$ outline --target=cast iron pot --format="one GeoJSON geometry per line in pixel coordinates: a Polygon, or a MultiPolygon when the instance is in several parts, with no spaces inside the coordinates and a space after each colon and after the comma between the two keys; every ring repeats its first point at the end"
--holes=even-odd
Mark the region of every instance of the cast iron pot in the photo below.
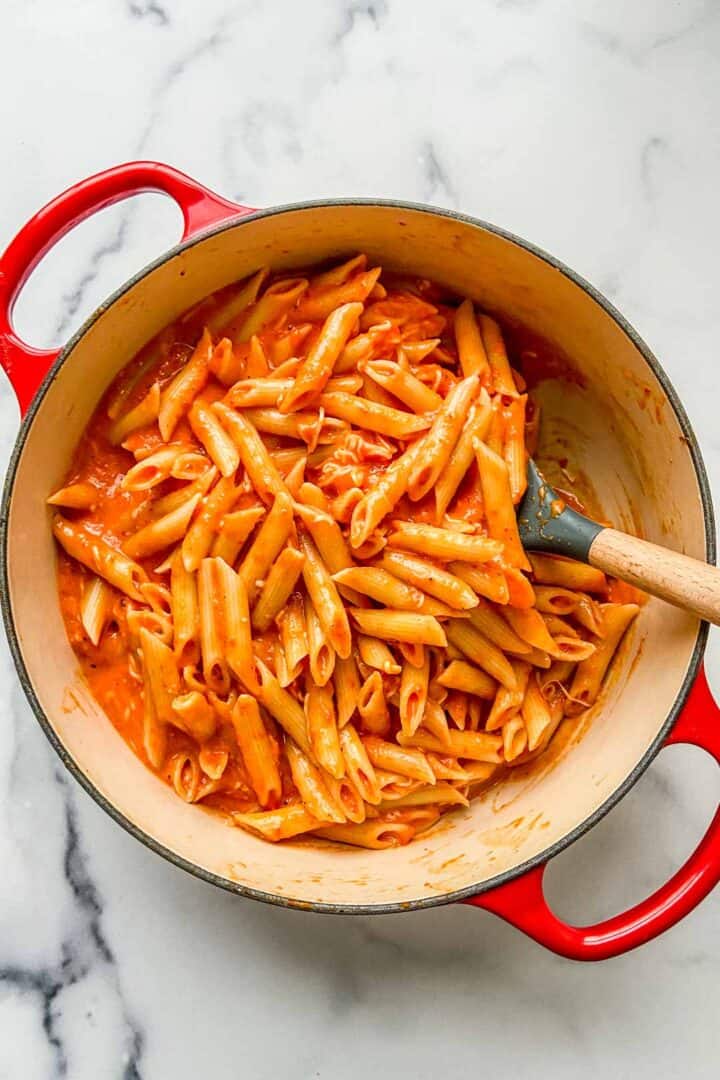
{"type": "Polygon", "coordinates": [[[119,166],[85,180],[46,205],[15,237],[0,260],[0,359],[16,391],[24,417],[8,472],[0,518],[0,554],[3,615],[20,681],[43,730],[68,769],[113,819],[157,853],[206,881],[248,897],[284,906],[347,914],[398,912],[461,901],[492,911],[559,954],[578,959],[601,959],[627,951],[669,928],[701,902],[720,878],[720,810],[686,865],[654,895],[631,910],[596,926],[578,928],[560,921],[545,903],[542,885],[546,862],[588,830],[628,792],[664,745],[681,742],[698,744],[720,761],[720,722],[701,667],[707,626],[655,599],[642,608],[601,705],[579,727],[557,737],[548,755],[405,848],[373,852],[313,843],[271,846],[195,806],[189,806],[137,760],[84,686],[64,630],[56,594],[55,557],[45,498],[62,481],[74,447],[104,390],[119,370],[151,336],[202,297],[266,264],[290,268],[360,251],[386,266],[431,277],[538,334],[571,360],[582,377],[576,386],[550,381],[542,386],[545,433],[572,443],[568,456],[593,479],[607,513],[621,526],[641,529],[646,538],[712,562],[715,540],[710,494],[696,438],[669,380],[643,341],[607,301],[569,269],[517,237],[466,216],[421,205],[369,200],[331,200],[255,211],[226,201],[172,168],[148,161],[119,166]],[[62,350],[41,351],[25,345],[12,330],[11,309],[22,284],[46,251],[74,225],[101,208],[141,191],[162,191],[178,202],[184,217],[183,241],[109,297],[62,350]]]}

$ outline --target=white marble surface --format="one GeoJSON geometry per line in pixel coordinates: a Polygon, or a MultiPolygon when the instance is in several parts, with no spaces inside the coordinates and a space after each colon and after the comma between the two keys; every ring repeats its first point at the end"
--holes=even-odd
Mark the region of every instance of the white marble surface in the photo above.
{"type": "MultiPolygon", "coordinates": [[[[560,256],[612,297],[654,348],[680,391],[701,440],[716,496],[720,491],[720,434],[717,426],[720,240],[717,194],[720,187],[720,4],[699,0],[306,0],[3,0],[0,123],[4,144],[0,244],[49,197],[88,173],[136,156],[168,160],[228,196],[256,204],[347,194],[399,197],[456,207],[514,230],[560,256]]],[[[0,662],[0,1077],[8,1080],[219,1078],[428,1078],[482,1074],[518,1077],[716,1077],[719,1057],[720,893],[662,939],[632,955],[594,967],[576,966],[545,953],[491,916],[460,907],[400,916],[350,920],[275,910],[218,892],[164,863],[116,827],[64,773],[30,713],[3,647],[0,662]]],[[[609,915],[661,883],[694,846],[717,803],[718,771],[698,750],[664,752],[624,803],[552,867],[549,892],[560,913],[580,921],[609,915]]],[[[110,210],[69,238],[35,275],[18,308],[18,326],[35,345],[62,340],[106,293],[177,236],[177,212],[157,196],[110,210]]],[[[5,463],[16,433],[17,410],[5,380],[0,384],[0,453],[5,463]]],[[[715,646],[709,669],[720,688],[720,654],[715,646]]]]}

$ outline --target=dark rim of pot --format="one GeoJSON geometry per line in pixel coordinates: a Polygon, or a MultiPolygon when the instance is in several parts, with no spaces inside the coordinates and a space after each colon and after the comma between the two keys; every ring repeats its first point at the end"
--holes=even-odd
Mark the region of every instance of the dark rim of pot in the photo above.
{"type": "Polygon", "coordinates": [[[0,603],[11,652],[22,687],[42,730],[69,771],[95,801],[131,835],[170,862],[202,880],[242,896],[283,907],[333,914],[385,914],[436,907],[481,895],[515,879],[553,858],[597,824],[626,794],[655,758],[679,715],[695,679],[704,652],[709,626],[701,621],[688,670],[673,705],[652,744],[625,780],[593,813],[554,844],[518,866],[481,883],[435,896],[406,901],[377,904],[336,904],[288,898],[234,882],[183,858],[136,826],[96,788],[62,744],[39,703],[25,665],[11,610],[7,551],[9,507],[18,465],[35,416],[52,382],[80,339],[110,306],[162,264],[211,237],[257,220],[291,212],[336,207],[377,206],[448,218],[501,237],[551,266],[581,289],[610,316],[636,347],[661,385],[671,405],[688,446],[701,496],[706,536],[706,558],[714,564],[716,551],[714,514],[708,480],[698,442],[685,411],[669,379],[651,350],[615,306],[588,282],[550,254],[506,230],[464,214],[424,204],[383,199],[351,198],[291,203],[232,217],[178,244],[139,271],[97,308],[66,344],[44,378],[22,422],[8,468],[0,511],[0,603]]]}

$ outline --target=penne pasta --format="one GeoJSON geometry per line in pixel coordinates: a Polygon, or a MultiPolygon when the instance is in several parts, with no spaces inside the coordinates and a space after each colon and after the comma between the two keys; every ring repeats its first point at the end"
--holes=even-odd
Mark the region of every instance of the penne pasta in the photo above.
{"type": "Polygon", "coordinates": [[[357,707],[361,719],[363,731],[382,736],[389,734],[391,725],[389,713],[384,690],[382,674],[375,669],[367,678],[360,688],[357,707]]]}
{"type": "Polygon", "coordinates": [[[108,584],[100,577],[94,576],[85,586],[82,593],[80,608],[80,614],[82,625],[89,639],[94,646],[98,645],[103,632],[111,618],[115,599],[115,594],[108,584]]]}
{"type": "Polygon", "coordinates": [[[354,327],[363,309],[361,303],[351,302],[338,307],[328,316],[317,338],[297,372],[292,387],[281,395],[278,406],[282,413],[289,413],[302,408],[315,401],[326,385],[332,374],[334,366],[354,327]]]}
{"type": "Polygon", "coordinates": [[[67,509],[80,510],[91,509],[95,506],[98,496],[98,491],[93,484],[83,482],[68,485],[58,490],[45,501],[50,505],[67,509]]]}
{"type": "Polygon", "coordinates": [[[392,609],[375,610],[351,609],[351,615],[363,633],[384,639],[422,645],[439,645],[444,647],[447,643],[445,633],[440,623],[432,616],[392,609]]]}
{"type": "Polygon", "coordinates": [[[147,581],[147,576],[142,567],[126,554],[110,546],[106,541],[64,518],[60,515],[55,515],[52,525],[53,534],[66,553],[133,600],[142,601],[142,595],[139,590],[140,585],[147,581]]]}
{"type": "Polygon", "coordinates": [[[422,648],[422,660],[420,664],[408,662],[403,663],[400,686],[399,711],[402,730],[407,734],[413,735],[423,721],[427,704],[430,666],[430,656],[427,649],[422,648]]]}
{"type": "Polygon", "coordinates": [[[456,384],[449,393],[441,408],[437,411],[431,427],[424,439],[423,452],[413,466],[408,481],[408,495],[412,501],[417,501],[424,497],[435,485],[441,473],[445,470],[459,437],[479,388],[479,375],[473,374],[456,384]]]}
{"type": "Polygon", "coordinates": [[[293,527],[293,505],[291,497],[281,490],[276,496],[269,511],[256,535],[239,568],[239,573],[246,589],[251,607],[264,586],[266,577],[276,559],[290,537],[293,527]]]}
{"type": "Polygon", "coordinates": [[[270,569],[252,612],[252,624],[254,629],[261,633],[268,629],[273,621],[280,613],[285,606],[300,576],[304,562],[304,555],[295,548],[286,547],[280,554],[270,569]]]}
{"type": "Polygon", "coordinates": [[[476,439],[474,446],[482,490],[483,502],[489,535],[502,543],[504,556],[511,565],[520,569],[529,571],[531,567],[523,549],[519,536],[507,465],[504,460],[484,443],[476,439]]]}
{"type": "Polygon", "coordinates": [[[265,503],[270,503],[277,494],[281,492],[288,494],[284,483],[256,429],[241,413],[233,411],[221,402],[216,402],[213,407],[238,450],[240,458],[254,490],[265,503]]]}
{"type": "Polygon", "coordinates": [[[490,374],[490,368],[483,341],[474,311],[471,299],[465,299],[457,309],[454,321],[454,331],[460,363],[465,377],[477,374],[483,384],[487,384],[490,374]]]}
{"type": "Polygon", "coordinates": [[[503,552],[503,542],[482,536],[456,532],[446,529],[415,522],[393,521],[394,531],[388,537],[388,546],[427,555],[442,560],[462,560],[472,562],[485,562],[497,557],[503,552]]]}
{"type": "Polygon", "coordinates": [[[336,587],[311,538],[305,532],[299,531],[299,540],[305,559],[302,570],[304,583],[320,622],[329,642],[340,658],[347,659],[351,654],[351,633],[346,611],[336,587]]]}
{"type": "Polygon", "coordinates": [[[305,602],[305,624],[310,672],[313,682],[318,686],[324,687],[332,676],[336,660],[336,654],[327,637],[311,599],[306,595],[305,602]]]}
{"type": "Polygon", "coordinates": [[[216,413],[203,401],[198,400],[193,403],[189,413],[189,418],[191,429],[205,449],[222,476],[227,477],[233,476],[238,467],[240,458],[237,448],[221,424],[216,413]]]}
{"type": "Polygon", "coordinates": [[[598,641],[594,653],[577,665],[569,691],[568,714],[574,715],[593,704],[596,700],[608,668],[628,627],[638,614],[639,608],[636,604],[603,604],[602,608],[604,637],[598,641]]]}
{"type": "Polygon", "coordinates": [[[352,718],[357,707],[360,689],[360,681],[354,656],[350,655],[346,658],[337,657],[334,670],[334,684],[337,709],[338,728],[343,728],[352,718]]]}
{"type": "MultiPolygon", "coordinates": [[[[407,585],[419,592],[421,597],[426,593],[437,599],[452,611],[462,611],[476,607],[478,603],[478,596],[469,585],[460,578],[449,571],[415,556],[399,551],[385,551],[379,567],[389,575],[394,575],[407,585]]],[[[383,601],[383,597],[375,596],[372,598],[383,601]]],[[[364,568],[364,573],[369,574],[371,570],[364,568]]],[[[423,604],[417,610],[423,610],[423,604]]],[[[397,604],[393,606],[407,606],[397,604]]]]}
{"type": "Polygon", "coordinates": [[[485,671],[465,661],[459,660],[453,660],[443,672],[438,676],[437,681],[441,686],[471,694],[486,700],[494,700],[497,689],[497,684],[494,679],[490,678],[485,671]]]}
{"type": "Polygon", "coordinates": [[[168,442],[180,420],[189,410],[195,398],[206,385],[209,375],[209,363],[212,352],[212,338],[206,327],[199,342],[187,363],[166,388],[162,390],[158,415],[158,426],[163,441],[168,442]]]}
{"type": "Polygon", "coordinates": [[[308,737],[319,765],[337,780],[343,780],[346,770],[345,763],[340,746],[338,729],[332,690],[328,687],[312,686],[309,690],[304,703],[304,708],[307,724],[308,737]]]}

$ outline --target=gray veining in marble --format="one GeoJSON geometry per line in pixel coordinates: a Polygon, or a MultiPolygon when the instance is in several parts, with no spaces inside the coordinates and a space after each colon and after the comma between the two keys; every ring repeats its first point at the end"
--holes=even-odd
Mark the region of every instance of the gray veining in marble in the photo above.
{"type": "MultiPolygon", "coordinates": [[[[229,197],[255,205],[348,194],[413,199],[456,208],[508,227],[558,255],[609,295],[651,344],[680,392],[703,446],[713,489],[720,492],[719,368],[720,168],[720,6],[713,0],[443,0],[203,0],[5,0],[3,5],[0,116],[4,154],[0,246],[38,206],[77,178],[135,156],[167,160],[229,197]]],[[[483,1073],[521,1078],[716,1077],[719,1057],[720,895],[713,896],[677,929],[637,953],[591,968],[553,958],[493,917],[464,907],[353,921],[267,908],[213,890],[159,860],[116,827],[63,772],[26,706],[3,644],[0,666],[0,1079],[161,1080],[198,1077],[308,1080],[391,1076],[416,1080],[483,1073]]],[[[625,801],[550,869],[548,894],[561,913],[580,922],[605,917],[657,887],[687,857],[717,804],[718,770],[698,750],[666,750],[625,801]]],[[[114,208],[77,230],[35,274],[18,305],[17,324],[35,345],[64,340],[99,300],[179,235],[179,214],[165,200],[149,196],[114,208]]],[[[0,467],[7,462],[17,427],[17,409],[7,383],[0,377],[0,467]]],[[[713,635],[708,668],[720,690],[720,653],[713,635]]]]}

